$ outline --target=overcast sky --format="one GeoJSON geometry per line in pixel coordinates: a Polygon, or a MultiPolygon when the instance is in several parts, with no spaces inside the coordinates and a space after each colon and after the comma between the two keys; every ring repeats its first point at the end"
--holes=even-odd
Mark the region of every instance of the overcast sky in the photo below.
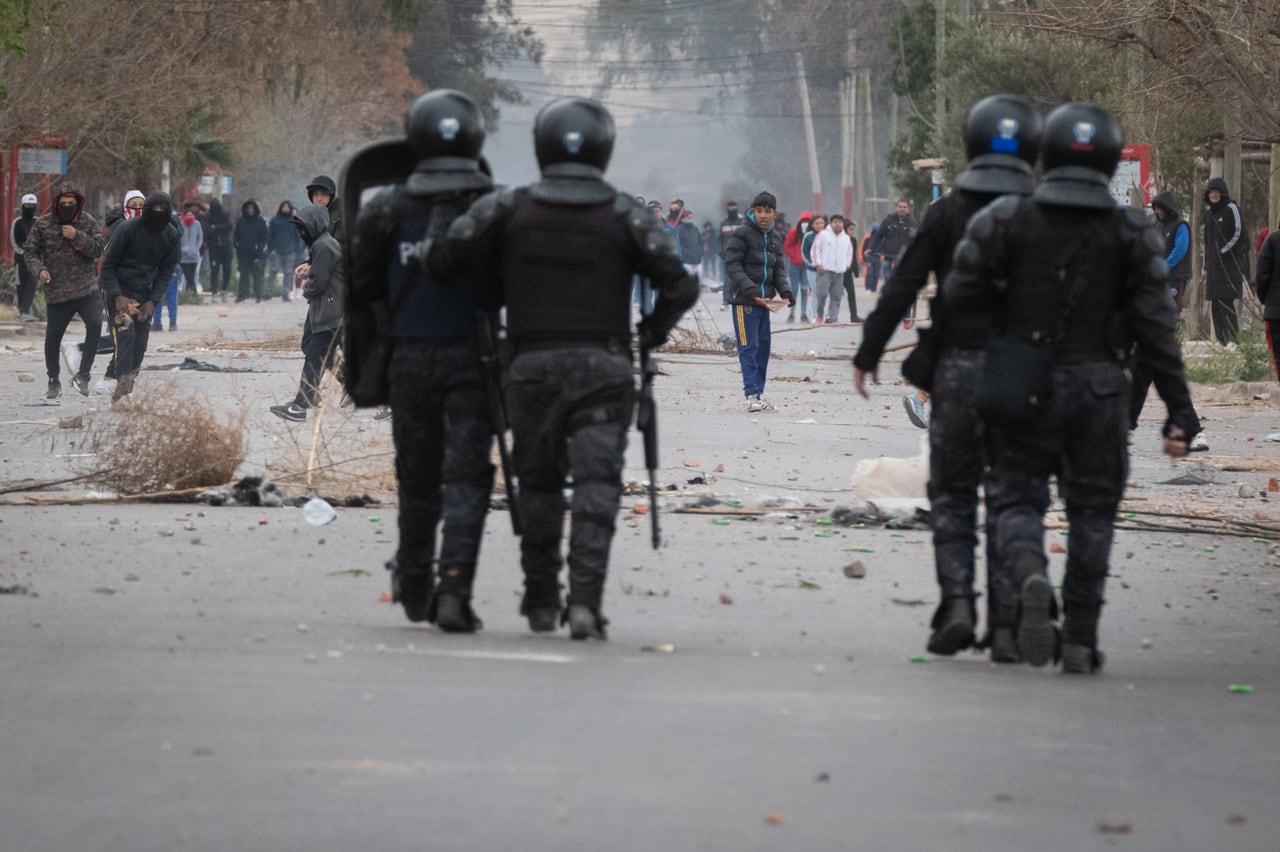
{"type": "MultiPolygon", "coordinates": [[[[696,86],[713,81],[683,76],[661,92],[643,84],[635,88],[610,90],[602,99],[618,123],[618,138],[607,179],[622,190],[667,202],[681,196],[699,220],[719,220],[722,183],[740,177],[735,167],[745,149],[736,122],[698,115],[698,99],[708,92],[696,86]]],[[[486,154],[494,166],[497,181],[515,186],[538,178],[532,143],[532,124],[538,108],[556,96],[592,96],[600,61],[590,59],[582,26],[591,0],[516,0],[517,13],[535,29],[547,48],[541,69],[526,60],[501,69],[490,69],[493,75],[519,84],[530,104],[502,107],[499,129],[486,142],[486,154]]]]}

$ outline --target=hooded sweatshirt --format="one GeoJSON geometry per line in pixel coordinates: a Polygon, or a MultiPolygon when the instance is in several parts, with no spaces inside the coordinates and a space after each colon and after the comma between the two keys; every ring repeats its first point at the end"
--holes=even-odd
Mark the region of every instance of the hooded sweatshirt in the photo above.
{"type": "Polygon", "coordinates": [[[167,193],[156,191],[148,195],[142,217],[124,220],[115,226],[103,260],[100,283],[108,298],[108,304],[118,296],[123,295],[141,302],[159,303],[164,297],[170,277],[179,261],[181,234],[172,217],[172,202],[167,193]],[[164,207],[163,213],[154,211],[154,207],[164,207]]]}
{"type": "Polygon", "coordinates": [[[804,235],[813,217],[811,210],[802,212],[796,225],[787,233],[783,244],[784,252],[789,262],[794,266],[804,265],[805,261],[802,251],[802,243],[804,235]]]}
{"type": "Polygon", "coordinates": [[[74,301],[92,293],[97,289],[97,258],[103,253],[104,241],[101,226],[93,216],[84,210],[84,197],[72,183],[65,183],[58,188],[51,212],[36,219],[24,244],[24,259],[31,274],[38,278],[41,272],[48,271],[51,279],[44,285],[46,302],[52,304],[74,301]],[[58,199],[71,194],[76,200],[75,210],[68,218],[58,210],[58,199]],[[75,228],[75,234],[70,240],[61,233],[64,224],[75,228]]]}
{"type": "Polygon", "coordinates": [[[251,198],[241,206],[241,217],[235,222],[233,242],[237,256],[250,261],[265,257],[268,252],[269,229],[266,220],[262,217],[259,205],[251,198]]]}
{"type": "Polygon", "coordinates": [[[1204,262],[1206,278],[1206,298],[1211,300],[1240,298],[1243,284],[1249,273],[1248,236],[1238,205],[1230,199],[1226,182],[1220,178],[1213,178],[1208,182],[1204,195],[1204,201],[1207,206],[1204,227],[1204,262]],[[1222,195],[1216,204],[1210,202],[1208,193],[1215,189],[1222,195]]]}
{"type": "Polygon", "coordinates": [[[183,215],[180,220],[182,224],[182,233],[180,245],[181,263],[199,263],[201,251],[204,243],[203,227],[194,214],[189,213],[183,215]]]}
{"type": "Polygon", "coordinates": [[[339,242],[328,232],[330,224],[327,210],[323,205],[311,204],[295,213],[293,220],[302,240],[308,247],[309,275],[303,285],[303,294],[308,303],[308,321],[313,331],[328,331],[339,327],[343,318],[344,273],[339,242]]]}
{"type": "Polygon", "coordinates": [[[305,246],[292,219],[296,211],[290,204],[288,213],[279,208],[269,223],[269,233],[268,242],[270,251],[282,255],[295,255],[305,250],[305,246]]]}
{"type": "Polygon", "coordinates": [[[232,250],[233,224],[230,214],[221,204],[219,200],[215,199],[210,202],[208,215],[205,225],[207,246],[211,255],[229,256],[232,250]]]}
{"type": "Polygon", "coordinates": [[[1184,281],[1190,278],[1189,235],[1189,225],[1182,219],[1176,198],[1172,192],[1161,192],[1153,200],[1150,206],[1161,211],[1165,217],[1158,223],[1164,237],[1167,253],[1165,260],[1170,280],[1184,281]]]}

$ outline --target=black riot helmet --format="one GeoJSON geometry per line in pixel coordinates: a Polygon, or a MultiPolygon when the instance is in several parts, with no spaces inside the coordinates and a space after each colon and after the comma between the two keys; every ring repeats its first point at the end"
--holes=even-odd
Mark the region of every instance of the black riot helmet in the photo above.
{"type": "Polygon", "coordinates": [[[534,130],[535,155],[543,176],[566,175],[602,178],[611,156],[616,136],[615,124],[610,114],[604,106],[594,101],[581,98],[562,98],[551,102],[542,108],[535,121],[534,130]]]}
{"type": "Polygon", "coordinates": [[[1045,122],[1044,167],[1046,171],[1066,166],[1082,167],[1102,173],[1109,181],[1119,162],[1123,145],[1123,132],[1117,119],[1106,110],[1094,104],[1075,102],[1061,105],[1049,113],[1045,122]]]}
{"type": "Polygon", "coordinates": [[[1117,203],[1109,192],[1109,183],[1119,162],[1123,146],[1123,132],[1117,119],[1105,109],[1091,103],[1073,102],[1058,106],[1046,116],[1043,158],[1045,181],[1036,191],[1035,196],[1043,202],[1063,206],[1097,209],[1114,208],[1117,203]]]}
{"type": "Polygon", "coordinates": [[[405,116],[405,130],[408,143],[418,157],[425,159],[451,157],[476,160],[479,156],[485,137],[482,115],[478,107],[470,97],[456,90],[442,89],[428,92],[418,97],[410,107],[405,116]]]}
{"type": "Polygon", "coordinates": [[[1028,194],[1032,187],[1032,167],[1040,149],[1044,128],[1043,118],[1023,99],[1007,94],[997,94],[983,98],[972,105],[966,114],[963,131],[963,140],[967,162],[966,169],[956,177],[956,188],[975,192],[1028,194]]]}

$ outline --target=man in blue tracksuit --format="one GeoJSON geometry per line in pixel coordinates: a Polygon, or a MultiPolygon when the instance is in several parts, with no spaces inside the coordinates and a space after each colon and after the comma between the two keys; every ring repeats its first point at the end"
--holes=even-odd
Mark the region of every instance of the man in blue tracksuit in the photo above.
{"type": "Polygon", "coordinates": [[[786,275],[782,234],[775,229],[776,199],[771,193],[761,192],[754,198],[744,224],[737,228],[725,244],[726,287],[733,313],[733,325],[742,371],[744,392],[750,413],[772,411],[776,408],[762,397],[767,375],[771,341],[770,313],[781,305],[769,306],[765,302],[780,297],[794,308],[794,298],[786,275]]]}

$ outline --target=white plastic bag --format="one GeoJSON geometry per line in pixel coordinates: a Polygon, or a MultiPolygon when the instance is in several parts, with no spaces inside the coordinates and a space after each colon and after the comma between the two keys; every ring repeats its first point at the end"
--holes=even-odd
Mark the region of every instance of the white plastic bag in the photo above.
{"type": "Polygon", "coordinates": [[[881,498],[925,498],[928,479],[928,439],[926,434],[920,438],[920,454],[907,458],[889,458],[865,459],[857,462],[852,478],[852,490],[856,499],[865,502],[881,498]]]}

